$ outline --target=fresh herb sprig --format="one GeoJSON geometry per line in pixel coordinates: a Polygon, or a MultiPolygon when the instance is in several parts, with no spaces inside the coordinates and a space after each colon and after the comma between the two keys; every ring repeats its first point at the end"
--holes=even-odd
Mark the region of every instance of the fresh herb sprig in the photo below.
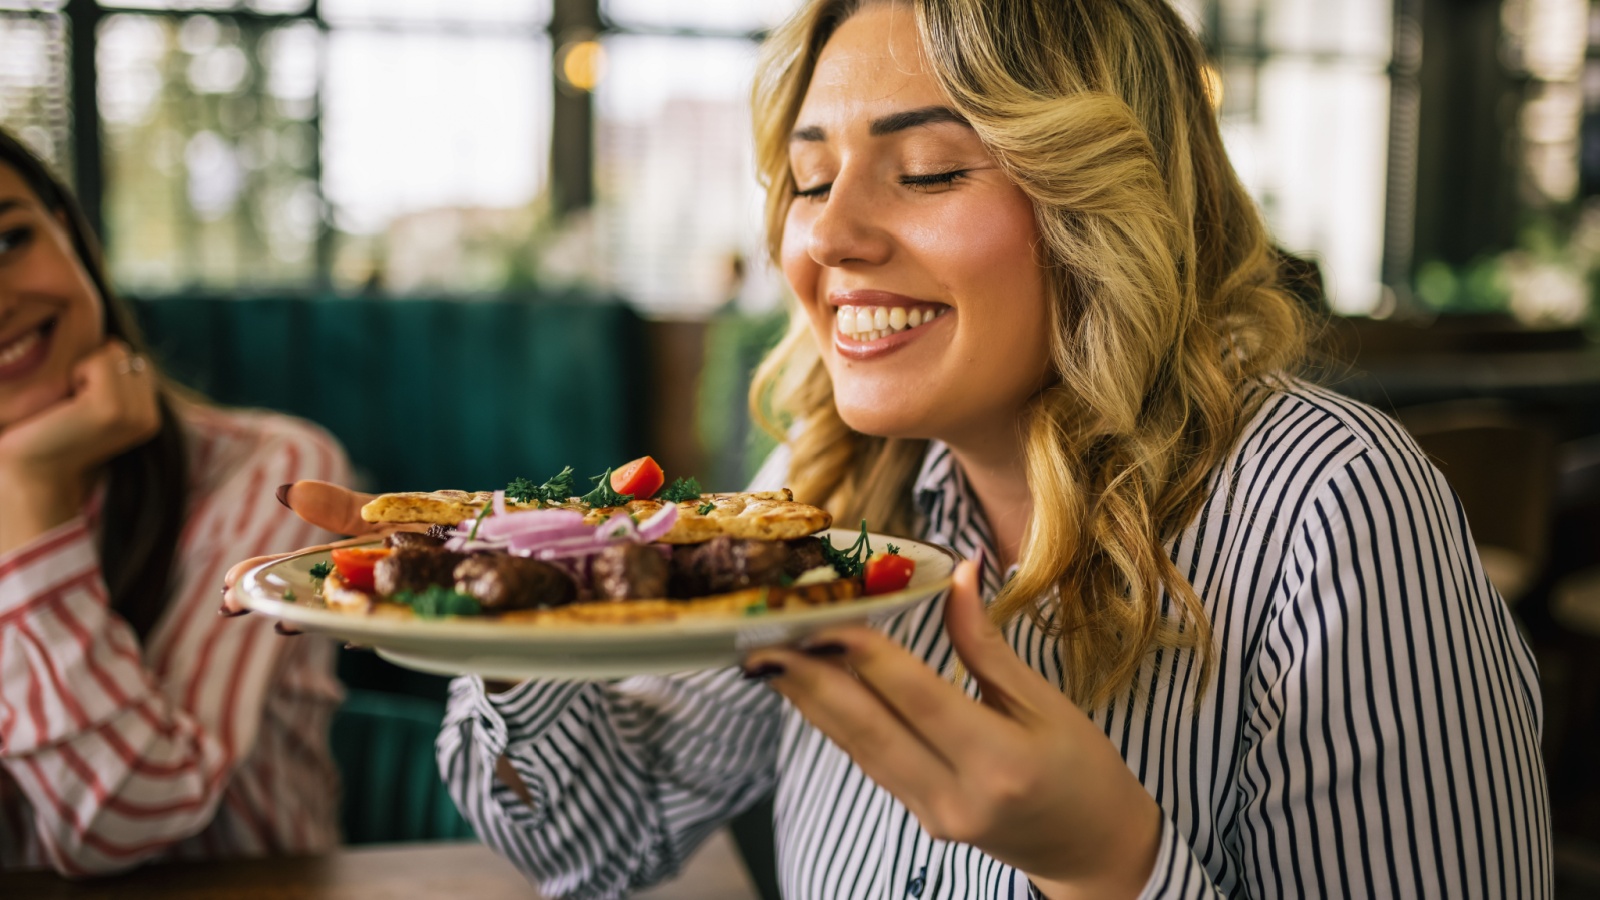
{"type": "Polygon", "coordinates": [[[591,480],[597,483],[595,489],[580,498],[582,502],[594,508],[611,507],[620,506],[629,502],[633,499],[633,495],[620,494],[611,487],[611,479],[612,469],[608,468],[602,475],[593,477],[591,480]]]}
{"type": "Polygon", "coordinates": [[[862,520],[860,534],[854,543],[845,549],[841,550],[833,546],[829,538],[823,537],[821,543],[823,556],[827,563],[833,567],[840,577],[849,578],[860,576],[864,570],[865,564],[873,553],[869,540],[865,520],[862,520]]]}
{"type": "Polygon", "coordinates": [[[697,513],[703,516],[708,515],[714,511],[716,507],[714,502],[710,501],[707,501],[696,508],[697,513]]]}
{"type": "Polygon", "coordinates": [[[327,561],[323,561],[316,564],[309,569],[309,574],[313,579],[322,580],[326,578],[333,570],[331,563],[327,561]]]}
{"type": "Polygon", "coordinates": [[[694,477],[680,477],[669,486],[660,492],[657,497],[664,502],[685,502],[699,499],[704,490],[694,477]]]}
{"type": "Polygon", "coordinates": [[[571,466],[565,466],[562,471],[542,484],[535,484],[529,479],[518,477],[511,482],[505,490],[507,499],[523,504],[535,503],[554,504],[563,503],[576,493],[571,466]]]}
{"type": "Polygon", "coordinates": [[[419,592],[399,591],[390,598],[393,602],[410,607],[419,618],[432,619],[448,616],[475,616],[482,612],[481,606],[475,598],[438,585],[431,585],[419,592]]]}
{"type": "Polygon", "coordinates": [[[468,540],[476,540],[478,532],[486,518],[493,512],[493,504],[486,503],[476,518],[468,536],[468,540]]]}

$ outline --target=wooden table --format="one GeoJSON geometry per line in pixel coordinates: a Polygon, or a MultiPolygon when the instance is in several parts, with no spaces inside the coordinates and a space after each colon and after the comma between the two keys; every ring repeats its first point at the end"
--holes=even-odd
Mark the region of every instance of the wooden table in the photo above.
{"type": "MultiPolygon", "coordinates": [[[[126,875],[73,883],[47,872],[0,873],[0,896],[9,900],[256,900],[434,900],[438,898],[469,898],[475,900],[538,900],[542,895],[509,863],[477,843],[429,843],[349,848],[326,856],[152,865],[126,875]]],[[[639,900],[758,900],[758,895],[725,830],[708,840],[677,880],[634,895],[639,900]]]]}

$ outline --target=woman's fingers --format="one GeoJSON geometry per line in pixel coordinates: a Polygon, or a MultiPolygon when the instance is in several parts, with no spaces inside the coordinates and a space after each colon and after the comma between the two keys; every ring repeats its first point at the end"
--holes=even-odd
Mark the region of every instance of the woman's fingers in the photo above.
{"type": "Polygon", "coordinates": [[[1030,699],[1042,689],[1053,698],[1059,693],[1019,658],[998,627],[990,620],[979,590],[978,564],[968,561],[957,565],[944,613],[946,631],[959,658],[978,683],[983,703],[1014,719],[1027,720],[1038,715],[1038,705],[1030,699]]]}
{"type": "Polygon", "coordinates": [[[302,519],[311,524],[335,534],[364,535],[378,530],[378,526],[365,521],[360,514],[362,507],[376,496],[358,492],[328,482],[304,480],[280,488],[279,499],[302,519]]]}
{"type": "MultiPolygon", "coordinates": [[[[755,652],[745,661],[746,672],[772,671],[775,666],[781,674],[771,680],[772,687],[789,700],[803,716],[856,761],[866,774],[917,812],[916,800],[954,779],[954,771],[927,745],[872,691],[841,666],[794,650],[771,648],[755,652]]],[[[923,666],[907,655],[908,664],[923,666]]]]}

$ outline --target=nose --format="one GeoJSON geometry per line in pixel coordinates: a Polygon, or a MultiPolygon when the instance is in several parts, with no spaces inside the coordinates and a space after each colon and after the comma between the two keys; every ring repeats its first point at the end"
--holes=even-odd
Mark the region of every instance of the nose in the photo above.
{"type": "Polygon", "coordinates": [[[882,219],[885,212],[883,198],[875,196],[871,186],[848,174],[842,173],[835,180],[813,221],[807,249],[813,260],[824,267],[840,267],[855,264],[878,265],[887,261],[892,253],[893,240],[882,219]]]}

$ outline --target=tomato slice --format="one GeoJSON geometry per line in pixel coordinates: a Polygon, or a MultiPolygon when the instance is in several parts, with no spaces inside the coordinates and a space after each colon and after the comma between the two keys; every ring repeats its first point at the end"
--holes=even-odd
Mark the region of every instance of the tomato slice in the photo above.
{"type": "Polygon", "coordinates": [[[392,549],[385,547],[350,547],[333,549],[331,553],[332,561],[339,573],[351,587],[367,591],[375,590],[373,569],[378,561],[390,555],[392,549]]]}
{"type": "Polygon", "coordinates": [[[915,562],[897,554],[889,554],[875,555],[867,561],[864,574],[865,594],[872,595],[891,593],[902,590],[908,585],[915,570],[915,562]]]}
{"type": "Polygon", "coordinates": [[[663,486],[665,479],[661,467],[648,455],[628,463],[614,470],[611,477],[611,488],[619,494],[631,495],[638,500],[649,499],[663,486]]]}

